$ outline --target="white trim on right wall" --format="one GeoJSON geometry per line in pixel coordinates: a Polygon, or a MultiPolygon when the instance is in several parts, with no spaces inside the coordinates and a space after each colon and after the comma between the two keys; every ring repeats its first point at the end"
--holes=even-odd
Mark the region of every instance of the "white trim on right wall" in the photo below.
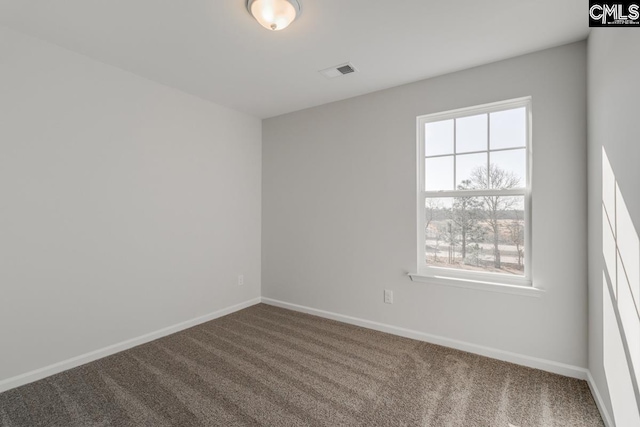
{"type": "Polygon", "coordinates": [[[603,400],[595,381],[590,371],[587,369],[587,382],[595,401],[601,415],[604,423],[606,427],[615,427],[615,426],[603,400]]]}

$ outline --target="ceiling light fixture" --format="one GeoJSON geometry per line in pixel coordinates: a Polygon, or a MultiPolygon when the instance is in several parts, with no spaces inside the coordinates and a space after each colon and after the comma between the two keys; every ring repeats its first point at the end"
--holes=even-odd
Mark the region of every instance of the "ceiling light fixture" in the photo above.
{"type": "Polygon", "coordinates": [[[270,30],[276,31],[281,30],[289,26],[301,13],[301,3],[297,0],[247,0],[247,9],[256,20],[264,27],[270,30]]]}

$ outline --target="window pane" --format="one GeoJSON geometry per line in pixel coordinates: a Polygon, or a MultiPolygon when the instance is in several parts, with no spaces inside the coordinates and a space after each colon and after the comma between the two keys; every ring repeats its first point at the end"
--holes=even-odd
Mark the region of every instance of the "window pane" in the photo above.
{"type": "Polygon", "coordinates": [[[427,198],[425,204],[425,261],[428,266],[501,273],[522,276],[524,272],[525,225],[524,220],[524,196],[509,197],[503,196],[488,196],[486,197],[427,198]]]}
{"type": "Polygon", "coordinates": [[[446,120],[444,121],[434,122],[425,124],[425,153],[427,156],[447,154],[453,154],[453,143],[454,137],[453,126],[454,120],[446,120]]]}
{"type": "Polygon", "coordinates": [[[460,153],[487,150],[487,121],[488,119],[487,114],[473,116],[462,118],[456,120],[456,153],[460,153]]]}
{"type": "Polygon", "coordinates": [[[491,188],[517,188],[526,186],[526,149],[517,149],[515,150],[500,151],[490,153],[491,169],[491,188]]]}
{"type": "Polygon", "coordinates": [[[453,190],[454,179],[453,172],[453,156],[430,158],[425,159],[425,187],[426,191],[453,190]]]}
{"type": "Polygon", "coordinates": [[[487,153],[479,153],[481,154],[460,155],[456,157],[456,189],[487,188],[486,181],[486,171],[488,166],[487,161],[487,153]]]}
{"type": "Polygon", "coordinates": [[[490,148],[495,149],[517,147],[524,147],[526,144],[526,109],[522,107],[520,108],[503,111],[490,114],[490,148]]]}

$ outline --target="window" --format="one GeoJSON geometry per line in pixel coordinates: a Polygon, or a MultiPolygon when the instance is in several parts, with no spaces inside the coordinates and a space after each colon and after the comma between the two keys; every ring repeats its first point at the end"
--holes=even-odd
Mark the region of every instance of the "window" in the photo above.
{"type": "Polygon", "coordinates": [[[422,276],[511,285],[530,285],[531,237],[530,123],[531,119],[530,98],[513,100],[418,117],[418,274],[422,276]]]}

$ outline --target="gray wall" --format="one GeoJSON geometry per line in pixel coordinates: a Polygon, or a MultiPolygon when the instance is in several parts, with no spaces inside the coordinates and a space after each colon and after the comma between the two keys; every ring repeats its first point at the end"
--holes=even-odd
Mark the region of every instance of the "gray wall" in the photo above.
{"type": "Polygon", "coordinates": [[[0,381],[36,369],[218,310],[260,296],[261,120],[226,109],[42,42],[0,28],[0,381]],[[245,276],[245,286],[238,287],[235,280],[241,271],[245,276]]]}
{"type": "Polygon", "coordinates": [[[263,122],[263,213],[262,270],[263,296],[292,303],[407,328],[452,339],[582,367],[587,367],[586,164],[586,42],[581,42],[269,119],[263,122]],[[416,116],[529,95],[533,96],[533,233],[533,284],[548,291],[540,298],[412,282],[404,274],[416,270],[416,116]],[[383,305],[384,288],[395,290],[395,304],[383,305]]]}
{"type": "MultiPolygon", "coordinates": [[[[619,307],[606,297],[607,286],[616,280],[616,271],[608,271],[611,279],[603,279],[603,270],[616,270],[604,268],[603,251],[608,254],[608,247],[603,245],[603,220],[602,206],[603,198],[603,147],[627,210],[618,212],[618,217],[629,216],[634,229],[621,230],[621,238],[634,241],[635,250],[623,248],[622,254],[628,271],[638,270],[640,259],[637,240],[640,227],[640,141],[637,122],[640,118],[640,87],[637,80],[640,75],[640,31],[636,29],[603,28],[592,30],[589,39],[589,61],[588,65],[589,83],[589,184],[589,367],[609,412],[613,414],[617,426],[639,425],[638,406],[640,398],[629,382],[631,376],[627,355],[620,345],[622,333],[615,323],[620,314],[619,307]]],[[[632,279],[632,287],[640,290],[640,283],[632,279]]],[[[640,348],[633,351],[636,360],[640,357],[640,348]]]]}

